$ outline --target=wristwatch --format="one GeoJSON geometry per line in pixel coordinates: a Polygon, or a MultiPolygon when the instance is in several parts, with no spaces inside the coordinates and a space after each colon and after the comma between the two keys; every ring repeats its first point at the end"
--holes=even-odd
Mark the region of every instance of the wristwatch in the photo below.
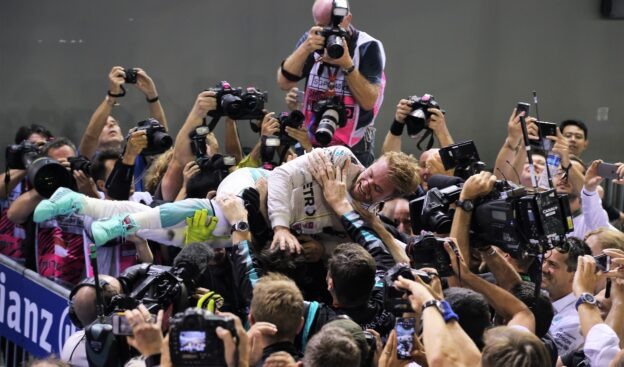
{"type": "Polygon", "coordinates": [[[594,296],[590,293],[585,292],[580,295],[575,305],[576,310],[578,310],[579,306],[584,303],[589,305],[596,306],[597,302],[594,296]]]}
{"type": "Polygon", "coordinates": [[[454,312],[448,302],[444,300],[440,301],[436,300],[429,300],[424,303],[422,307],[423,312],[427,307],[435,306],[440,313],[443,317],[444,321],[448,323],[449,321],[453,320],[458,321],[459,319],[458,315],[454,312]]]}
{"type": "Polygon", "coordinates": [[[456,201],[456,205],[462,209],[467,212],[472,212],[474,209],[474,204],[471,199],[470,201],[469,199],[463,200],[460,199],[456,201]]]}
{"type": "Polygon", "coordinates": [[[348,75],[352,73],[355,69],[355,64],[351,64],[353,65],[347,68],[342,68],[343,73],[346,75],[348,75]]]}
{"type": "Polygon", "coordinates": [[[245,232],[249,231],[249,226],[248,222],[244,221],[238,221],[234,223],[231,228],[231,233],[236,232],[234,231],[245,232]]]}

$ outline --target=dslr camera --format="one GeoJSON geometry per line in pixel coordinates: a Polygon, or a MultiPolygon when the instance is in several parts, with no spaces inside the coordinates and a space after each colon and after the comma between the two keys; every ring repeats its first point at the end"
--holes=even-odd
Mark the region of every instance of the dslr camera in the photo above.
{"type": "Polygon", "coordinates": [[[449,242],[453,247],[454,245],[450,239],[438,238],[431,233],[427,233],[422,235],[412,237],[406,247],[406,253],[410,258],[412,267],[419,269],[428,267],[436,269],[440,277],[448,277],[454,274],[451,264],[451,260],[444,247],[444,243],[449,242]]]}
{"type": "Polygon", "coordinates": [[[43,197],[48,198],[60,187],[66,187],[76,191],[76,183],[74,178],[70,172],[63,166],[55,160],[46,156],[41,156],[41,151],[38,146],[27,141],[21,142],[23,143],[10,145],[6,149],[6,161],[8,169],[26,169],[30,185],[43,197]]]}
{"type": "MultiPolygon", "coordinates": [[[[140,122],[137,125],[136,131],[145,131],[148,142],[148,146],[141,152],[142,155],[147,156],[161,154],[173,146],[173,140],[164,127],[160,122],[153,118],[148,119],[140,122]]],[[[130,137],[130,133],[127,137],[127,141],[130,137]]]]}
{"type": "Polygon", "coordinates": [[[137,82],[137,69],[131,68],[124,68],[124,70],[123,70],[125,74],[124,81],[126,84],[136,84],[137,82]]]}
{"type": "Polygon", "coordinates": [[[69,157],[68,160],[70,164],[70,168],[72,172],[79,170],[85,173],[86,175],[91,176],[91,169],[92,163],[89,159],[84,156],[80,156],[76,157],[69,157]]]}
{"type": "Polygon", "coordinates": [[[411,312],[412,310],[409,300],[403,297],[406,292],[402,289],[399,289],[394,286],[394,282],[401,276],[406,279],[415,280],[415,274],[424,282],[428,284],[432,281],[427,273],[422,271],[410,268],[408,265],[402,263],[398,263],[386,272],[384,279],[384,308],[389,311],[397,315],[400,315],[405,312],[411,312]]]}
{"type": "Polygon", "coordinates": [[[319,51],[327,50],[327,55],[333,59],[337,59],[343,56],[344,52],[344,45],[343,38],[349,37],[346,30],[340,26],[345,16],[349,15],[349,8],[347,0],[334,0],[332,5],[331,24],[323,28],[323,29],[319,34],[325,38],[324,48],[319,51]]]}
{"type": "Polygon", "coordinates": [[[304,114],[298,110],[294,110],[289,113],[287,112],[282,112],[277,118],[279,122],[280,128],[279,137],[281,145],[289,146],[290,145],[294,145],[298,142],[286,133],[286,127],[290,127],[294,129],[298,129],[302,126],[305,119],[304,114]]]}
{"type": "Polygon", "coordinates": [[[314,103],[313,107],[313,111],[315,114],[316,127],[315,132],[315,137],[319,144],[323,146],[329,145],[333,138],[336,129],[346,126],[346,107],[339,96],[335,96],[330,98],[320,100],[314,103]]]}
{"type": "Polygon", "coordinates": [[[209,90],[216,92],[217,107],[216,110],[210,111],[207,115],[217,118],[224,115],[232,119],[238,120],[261,119],[264,117],[263,109],[265,104],[268,100],[268,93],[260,91],[254,87],[249,87],[243,91],[243,88],[234,88],[226,81],[221,81],[216,87],[209,90]]]}
{"type": "Polygon", "coordinates": [[[425,94],[421,97],[416,95],[408,97],[412,109],[411,113],[406,116],[405,121],[408,134],[410,137],[415,139],[419,137],[421,133],[424,129],[428,129],[428,121],[432,114],[428,109],[433,108],[440,109],[440,107],[433,95],[425,94]]]}
{"type": "Polygon", "coordinates": [[[176,314],[170,321],[170,337],[169,344],[171,360],[172,364],[176,366],[226,366],[224,346],[222,340],[217,337],[215,329],[219,326],[230,331],[233,336],[237,335],[233,318],[214,315],[202,309],[196,308],[189,308],[183,312],[176,314]]]}
{"type": "Polygon", "coordinates": [[[409,205],[410,209],[410,214],[413,233],[418,233],[422,230],[445,234],[450,232],[454,211],[450,209],[450,205],[459,199],[462,187],[457,185],[452,185],[442,189],[433,187],[423,196],[417,198],[410,201],[409,205]]]}

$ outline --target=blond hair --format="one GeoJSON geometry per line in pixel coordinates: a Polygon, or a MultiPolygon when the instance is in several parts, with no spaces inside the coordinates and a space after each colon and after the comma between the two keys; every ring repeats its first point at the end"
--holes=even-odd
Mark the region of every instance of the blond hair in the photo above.
{"type": "Polygon", "coordinates": [[[162,180],[169,164],[173,156],[174,148],[172,147],[157,157],[153,163],[149,167],[145,175],[144,181],[145,185],[145,190],[153,194],[156,189],[158,185],[162,180]]]}
{"type": "Polygon", "coordinates": [[[624,233],[616,230],[611,229],[607,227],[601,227],[597,229],[589,232],[585,235],[585,241],[594,234],[598,237],[601,250],[610,249],[618,249],[624,251],[624,233]]]}
{"type": "Polygon", "coordinates": [[[388,177],[395,187],[395,195],[398,196],[415,192],[420,182],[420,167],[417,159],[411,155],[406,154],[402,152],[397,152],[391,151],[383,154],[381,158],[386,160],[388,164],[388,177]]]}
{"type": "Polygon", "coordinates": [[[287,338],[294,338],[298,333],[304,313],[304,300],[301,292],[294,282],[290,278],[278,273],[269,273],[258,280],[253,290],[253,296],[251,301],[250,312],[255,322],[268,322],[274,324],[277,328],[276,339],[287,338]]]}
{"type": "Polygon", "coordinates": [[[482,367],[514,366],[515,367],[541,367],[550,365],[549,355],[542,341],[536,336],[528,331],[524,331],[505,326],[501,326],[490,329],[485,332],[484,337],[485,346],[482,352],[482,367]]]}

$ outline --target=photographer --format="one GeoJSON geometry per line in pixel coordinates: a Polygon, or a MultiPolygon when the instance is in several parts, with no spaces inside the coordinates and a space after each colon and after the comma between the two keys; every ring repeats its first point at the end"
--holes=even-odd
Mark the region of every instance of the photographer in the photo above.
{"type": "MultiPolygon", "coordinates": [[[[120,66],[114,66],[108,74],[109,86],[106,97],[95,110],[83,135],[79,148],[80,154],[90,159],[100,150],[111,148],[121,150],[124,140],[118,121],[111,114],[114,106],[119,105],[120,99],[127,95],[124,85],[133,84],[144,94],[149,107],[150,116],[158,121],[167,130],[168,126],[164,111],[161,105],[155,84],[151,78],[144,70],[139,68],[125,69],[120,66]]],[[[135,164],[135,177],[140,177],[147,164],[143,159],[139,157],[135,164]]],[[[142,191],[142,181],[138,179],[135,184],[138,191],[142,191]]]]}
{"type": "MultiPolygon", "coordinates": [[[[413,102],[407,99],[401,99],[398,105],[395,113],[395,117],[390,129],[385,137],[382,149],[382,153],[389,151],[401,151],[401,137],[403,133],[406,121],[406,117],[413,112],[413,102]]],[[[431,107],[426,110],[431,115],[426,121],[425,127],[431,130],[438,141],[441,148],[454,144],[453,139],[447,127],[444,113],[438,108],[431,107]]]]}
{"type": "MultiPolygon", "coordinates": [[[[306,116],[305,125],[309,132],[318,121],[314,121],[313,107],[316,102],[328,97],[339,96],[349,112],[349,116],[342,127],[337,128],[329,145],[344,145],[350,147],[356,156],[364,166],[369,166],[373,161],[374,130],[373,123],[382,101],[385,82],[383,71],[385,63],[385,55],[382,43],[365,32],[358,30],[351,25],[352,16],[345,1],[325,0],[316,0],[312,8],[313,17],[316,25],[300,38],[293,53],[284,60],[277,73],[277,83],[282,90],[288,90],[295,86],[302,79],[306,79],[305,94],[303,102],[303,111],[306,116]],[[334,42],[332,49],[336,49],[337,55],[343,53],[336,58],[330,57],[328,52],[323,50],[330,39],[334,42]],[[325,33],[325,29],[332,30],[331,34],[325,33]]],[[[315,138],[312,142],[315,147],[320,145],[315,138]]]]}

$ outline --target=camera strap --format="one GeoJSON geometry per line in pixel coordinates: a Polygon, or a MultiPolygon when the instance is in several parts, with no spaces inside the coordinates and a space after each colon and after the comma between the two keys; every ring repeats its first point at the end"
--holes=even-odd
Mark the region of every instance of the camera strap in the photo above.
{"type": "Polygon", "coordinates": [[[416,145],[419,150],[423,151],[423,147],[422,149],[421,145],[427,137],[429,137],[429,141],[427,142],[426,149],[424,149],[424,150],[428,150],[432,148],[434,142],[434,138],[432,130],[428,128],[425,128],[425,131],[419,140],[416,145]]]}

